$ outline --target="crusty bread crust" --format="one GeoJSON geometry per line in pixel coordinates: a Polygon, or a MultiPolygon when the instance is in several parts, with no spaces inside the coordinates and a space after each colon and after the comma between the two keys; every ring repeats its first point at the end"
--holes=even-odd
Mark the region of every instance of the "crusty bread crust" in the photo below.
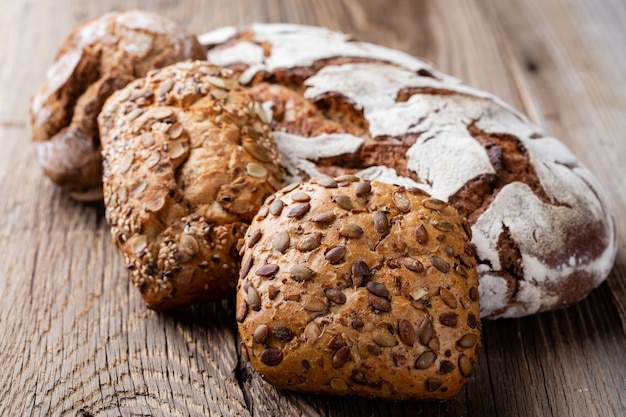
{"type": "Polygon", "coordinates": [[[263,110],[231,75],[231,71],[199,61],[183,62],[151,72],[144,78],[136,80],[114,94],[108,99],[99,117],[104,169],[103,179],[106,214],[114,241],[121,250],[133,280],[149,307],[159,311],[205,301],[233,296],[240,263],[238,251],[247,226],[264,200],[283,185],[283,174],[277,150],[263,110]]]}
{"type": "Polygon", "coordinates": [[[306,183],[289,186],[267,199],[247,232],[243,252],[243,267],[237,293],[237,316],[244,352],[256,370],[268,381],[281,388],[321,393],[358,395],[390,399],[439,400],[450,398],[462,388],[475,363],[480,334],[478,282],[473,247],[467,234],[470,229],[453,208],[417,189],[407,189],[375,181],[365,182],[351,175],[333,179],[326,177],[315,178],[306,183]]]}
{"type": "Polygon", "coordinates": [[[96,118],[105,100],[114,92],[136,78],[145,76],[149,70],[187,59],[205,59],[205,54],[196,37],[167,19],[150,13],[134,10],[107,14],[87,22],[72,32],[64,42],[47,74],[46,81],[34,95],[30,108],[33,140],[35,144],[39,162],[47,176],[75,198],[84,201],[96,201],[102,198],[102,174],[99,136],[96,118]]]}

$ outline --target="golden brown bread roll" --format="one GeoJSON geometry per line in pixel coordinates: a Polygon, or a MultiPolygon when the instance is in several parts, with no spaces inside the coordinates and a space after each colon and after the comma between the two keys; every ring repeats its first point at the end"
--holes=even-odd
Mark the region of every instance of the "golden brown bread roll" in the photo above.
{"type": "Polygon", "coordinates": [[[229,71],[203,62],[182,62],[150,73],[146,78],[137,80],[112,95],[107,101],[99,117],[103,151],[104,175],[103,179],[106,213],[114,240],[123,254],[132,278],[149,307],[159,311],[233,295],[240,263],[239,242],[264,199],[283,185],[278,153],[262,108],[239,85],[229,71]]]}
{"type": "Polygon", "coordinates": [[[348,174],[340,178],[321,177],[302,184],[296,183],[268,198],[248,230],[243,248],[243,263],[237,294],[237,317],[244,351],[253,367],[269,382],[281,388],[319,393],[350,394],[391,399],[443,400],[456,394],[467,380],[475,363],[480,334],[478,280],[468,223],[460,218],[455,209],[417,189],[407,189],[373,181],[368,183],[348,174]]]}
{"type": "Polygon", "coordinates": [[[149,70],[189,59],[205,59],[205,53],[195,36],[171,21],[148,12],[133,10],[107,14],[85,23],[72,32],[64,42],[47,74],[46,81],[35,94],[30,105],[32,132],[39,162],[47,176],[77,200],[88,201],[100,200],[102,196],[102,172],[97,117],[106,99],[114,92],[136,78],[145,76],[149,70]]]}

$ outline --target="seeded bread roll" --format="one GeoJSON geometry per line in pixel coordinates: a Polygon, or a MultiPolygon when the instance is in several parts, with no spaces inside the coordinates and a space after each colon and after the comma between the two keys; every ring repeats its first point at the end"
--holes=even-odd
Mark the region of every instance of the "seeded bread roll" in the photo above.
{"type": "Polygon", "coordinates": [[[349,394],[390,399],[443,400],[455,395],[464,385],[475,363],[480,334],[478,281],[468,224],[460,218],[455,209],[417,189],[407,189],[375,181],[359,181],[357,177],[347,175],[338,178],[320,177],[303,184],[296,183],[268,198],[248,230],[243,249],[243,265],[238,286],[236,314],[244,352],[252,365],[266,380],[280,388],[318,393],[349,394]]]}
{"type": "Polygon", "coordinates": [[[33,139],[39,162],[47,176],[77,200],[93,201],[102,199],[102,173],[97,116],[105,100],[114,92],[136,78],[145,76],[149,70],[165,66],[182,60],[195,59],[205,59],[205,54],[196,37],[171,21],[150,13],[139,11],[126,11],[111,13],[85,23],[70,34],[60,49],[53,65],[47,73],[46,80],[33,97],[30,110],[33,139]]]}
{"type": "Polygon", "coordinates": [[[208,60],[233,69],[272,116],[271,124],[291,182],[321,175],[355,174],[362,178],[421,188],[456,208],[471,224],[477,253],[482,314],[485,318],[516,317],[567,306],[581,299],[608,276],[616,255],[615,223],[609,211],[604,191],[596,179],[560,141],[543,133],[524,116],[494,96],[468,87],[424,62],[398,51],[354,40],[349,36],[321,28],[279,24],[256,24],[238,33],[234,28],[225,28],[201,36],[199,40],[209,48],[208,60]]]}
{"type": "Polygon", "coordinates": [[[262,109],[230,75],[230,71],[200,61],[184,62],[149,73],[146,78],[137,80],[112,95],[107,101],[98,119],[102,141],[104,195],[107,219],[111,226],[111,233],[128,266],[132,279],[150,308],[164,310],[233,295],[240,263],[239,248],[247,226],[265,198],[281,187],[283,175],[274,141],[262,109]]]}

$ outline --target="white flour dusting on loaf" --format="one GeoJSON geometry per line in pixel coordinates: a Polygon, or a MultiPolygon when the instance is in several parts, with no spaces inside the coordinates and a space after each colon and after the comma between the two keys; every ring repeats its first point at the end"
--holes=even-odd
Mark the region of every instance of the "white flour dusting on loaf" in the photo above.
{"type": "Polygon", "coordinates": [[[366,141],[416,135],[416,139],[405,152],[406,168],[415,174],[414,178],[402,176],[389,166],[368,166],[356,173],[359,177],[404,185],[416,185],[440,199],[453,202],[473,191],[469,187],[473,181],[498,177],[499,163],[508,163],[498,152],[526,158],[532,172],[519,173],[520,179],[495,182],[487,203],[471,220],[479,266],[482,316],[489,318],[522,316],[561,307],[579,300],[608,277],[616,254],[615,226],[600,184],[559,140],[546,136],[524,116],[496,97],[463,85],[459,80],[439,72],[426,63],[399,51],[353,40],[350,36],[320,28],[280,24],[254,24],[238,38],[230,28],[201,36],[211,45],[228,42],[209,49],[208,59],[222,66],[246,65],[239,80],[244,84],[258,82],[257,74],[311,67],[327,60],[346,56],[354,61],[318,65],[314,73],[304,81],[304,97],[314,103],[320,97],[332,95],[348,99],[369,123],[369,137],[361,139],[351,134],[309,138],[292,133],[275,132],[279,148],[284,155],[288,171],[296,177],[319,175],[316,162],[321,158],[353,152],[366,141]],[[532,176],[534,183],[526,185],[521,176],[532,176]],[[498,141],[516,146],[505,151],[498,141]],[[409,92],[407,99],[399,100],[402,91],[409,92]]]}

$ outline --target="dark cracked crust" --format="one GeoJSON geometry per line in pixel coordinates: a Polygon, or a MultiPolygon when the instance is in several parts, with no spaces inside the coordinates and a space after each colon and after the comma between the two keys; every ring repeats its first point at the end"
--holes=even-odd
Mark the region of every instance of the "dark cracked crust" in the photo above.
{"type": "MultiPolygon", "coordinates": [[[[389,182],[422,186],[437,197],[447,201],[469,219],[474,231],[484,301],[482,315],[490,318],[520,316],[570,305],[579,300],[606,278],[611,268],[616,252],[614,223],[608,211],[601,187],[589,172],[555,139],[544,135],[521,115],[494,97],[467,87],[420,61],[394,51],[355,41],[346,36],[322,29],[291,25],[256,25],[223,41],[210,42],[208,58],[235,70],[250,87],[254,97],[273,111],[272,130],[292,134],[278,142],[280,151],[288,155],[301,154],[300,165],[286,167],[292,177],[305,179],[319,174],[336,175],[348,173],[389,182]],[[294,138],[318,138],[328,133],[339,142],[350,135],[363,141],[357,146],[337,146],[338,152],[306,152],[306,141],[293,146],[294,138]],[[258,48],[258,60],[252,59],[254,48],[258,48]]],[[[324,141],[322,147],[330,147],[334,142],[324,141]]]]}
{"type": "Polygon", "coordinates": [[[196,37],[171,21],[150,13],[139,11],[124,11],[108,14],[85,23],[70,34],[58,52],[53,65],[48,72],[46,81],[34,95],[30,108],[32,130],[39,161],[46,175],[76,199],[83,201],[96,201],[102,198],[102,166],[97,117],[106,99],[115,91],[121,88],[134,79],[145,76],[150,70],[188,59],[205,59],[205,54],[196,37]]]}
{"type": "Polygon", "coordinates": [[[147,77],[135,81],[111,96],[100,113],[99,124],[102,135],[104,174],[103,178],[106,213],[114,240],[123,255],[133,281],[150,309],[165,310],[233,296],[241,260],[238,253],[246,229],[265,198],[281,187],[283,174],[275,144],[262,109],[232,77],[230,71],[201,61],[179,63],[150,73],[147,77]]]}
{"type": "Polygon", "coordinates": [[[398,400],[443,400],[454,396],[467,380],[475,363],[480,334],[477,277],[472,247],[467,234],[469,230],[453,208],[418,189],[408,189],[374,181],[368,183],[350,175],[332,178],[326,177],[313,178],[310,182],[288,186],[269,198],[247,231],[243,252],[244,261],[237,293],[237,317],[245,355],[266,380],[281,388],[320,393],[357,395],[398,400]]]}

